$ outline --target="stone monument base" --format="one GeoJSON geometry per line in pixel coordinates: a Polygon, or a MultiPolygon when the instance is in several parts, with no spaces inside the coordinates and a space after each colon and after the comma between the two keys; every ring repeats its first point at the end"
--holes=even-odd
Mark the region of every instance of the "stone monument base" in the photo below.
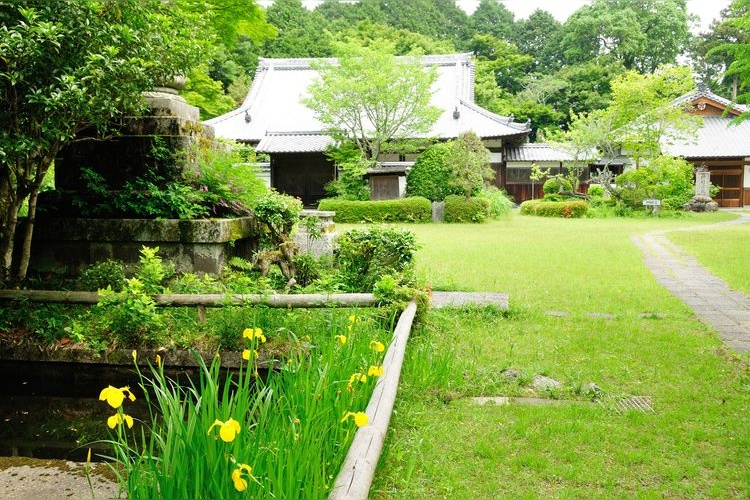
{"type": "Polygon", "coordinates": [[[32,272],[51,273],[63,276],[77,276],[87,267],[94,263],[110,259],[122,261],[127,264],[137,263],[142,246],[159,247],[159,255],[166,261],[174,263],[176,271],[218,275],[231,257],[238,256],[249,260],[258,245],[259,228],[254,216],[230,219],[178,220],[120,219],[88,219],[62,218],[36,219],[30,266],[32,272]]]}

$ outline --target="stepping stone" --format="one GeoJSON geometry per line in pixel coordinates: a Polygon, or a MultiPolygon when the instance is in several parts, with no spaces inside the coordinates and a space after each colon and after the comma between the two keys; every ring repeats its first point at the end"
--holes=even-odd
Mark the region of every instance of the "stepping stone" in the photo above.
{"type": "Polygon", "coordinates": [[[514,404],[534,406],[565,406],[572,405],[595,406],[595,403],[589,401],[573,400],[568,400],[541,398],[515,397],[498,396],[484,396],[480,397],[471,397],[470,401],[475,404],[481,406],[492,406],[490,405],[504,406],[514,404]]]}
{"type": "Polygon", "coordinates": [[[554,317],[566,317],[570,314],[566,311],[562,311],[549,310],[545,311],[546,315],[554,317]]]}
{"type": "Polygon", "coordinates": [[[508,308],[509,296],[507,293],[479,292],[444,292],[436,291],[432,292],[431,303],[432,307],[440,308],[443,307],[458,307],[474,305],[483,306],[495,306],[505,310],[508,308]]]}
{"type": "Polygon", "coordinates": [[[609,313],[589,313],[588,316],[593,319],[607,319],[612,320],[616,318],[617,317],[613,314],[609,313]]]}
{"type": "Polygon", "coordinates": [[[558,389],[562,388],[562,383],[554,379],[544,376],[540,375],[536,375],[533,379],[531,384],[534,389],[539,391],[552,390],[558,389]]]}

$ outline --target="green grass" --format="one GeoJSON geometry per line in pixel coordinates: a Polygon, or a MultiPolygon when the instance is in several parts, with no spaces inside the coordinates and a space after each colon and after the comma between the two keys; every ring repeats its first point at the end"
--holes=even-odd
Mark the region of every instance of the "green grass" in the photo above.
{"type": "Polygon", "coordinates": [[[376,498],[621,497],[747,497],[750,493],[750,371],[747,357],[731,354],[708,327],[698,322],[684,305],[656,283],[641,261],[639,250],[629,241],[632,233],[725,220],[729,214],[695,216],[680,220],[557,220],[517,216],[484,225],[445,225],[411,226],[424,246],[418,255],[419,270],[439,289],[509,291],[512,309],[506,314],[491,308],[431,311],[410,342],[396,410],[371,496],[376,498]],[[466,397],[481,395],[532,396],[591,401],[581,388],[591,381],[602,389],[601,404],[557,406],[474,406],[466,397]],[[633,394],[652,397],[655,413],[615,412],[613,401],[633,394]],[[564,388],[548,393],[533,392],[529,381],[539,373],[562,381],[564,388]],[[590,312],[611,312],[615,319],[591,318],[590,312]],[[566,317],[548,316],[546,310],[569,311],[566,317]],[[520,373],[514,381],[504,375],[509,367],[520,373]],[[660,313],[660,317],[640,317],[643,312],[660,313]]]}
{"type": "Polygon", "coordinates": [[[748,258],[747,253],[750,246],[750,223],[736,226],[732,226],[703,231],[677,232],[668,234],[670,240],[690,253],[700,262],[715,274],[724,280],[733,288],[750,295],[750,268],[747,264],[748,258]]]}

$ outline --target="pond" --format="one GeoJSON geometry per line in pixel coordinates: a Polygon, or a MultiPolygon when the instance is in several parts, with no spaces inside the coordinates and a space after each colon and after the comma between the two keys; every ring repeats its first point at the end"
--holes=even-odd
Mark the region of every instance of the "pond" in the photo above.
{"type": "MultiPolygon", "coordinates": [[[[112,408],[98,399],[100,391],[109,384],[115,387],[129,386],[140,396],[141,389],[137,388],[138,374],[133,366],[96,363],[74,363],[70,362],[3,360],[0,364],[0,377],[4,382],[0,386],[0,456],[20,456],[47,459],[63,459],[85,462],[89,448],[93,448],[92,460],[98,460],[97,453],[110,454],[110,447],[100,441],[108,438],[107,418],[113,414],[112,408]]],[[[193,367],[173,367],[164,369],[168,376],[179,381],[198,380],[198,369],[193,367]]],[[[144,398],[139,397],[129,408],[129,412],[135,419],[148,420],[149,414],[144,398]]],[[[260,369],[261,376],[265,376],[268,370],[260,369]]]]}

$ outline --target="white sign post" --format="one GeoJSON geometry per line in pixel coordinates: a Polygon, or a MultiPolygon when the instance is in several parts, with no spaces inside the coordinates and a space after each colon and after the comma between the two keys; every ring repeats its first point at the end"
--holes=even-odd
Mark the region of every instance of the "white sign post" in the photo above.
{"type": "Polygon", "coordinates": [[[661,200],[657,199],[644,199],[642,203],[644,207],[651,207],[652,214],[656,215],[657,214],[658,214],[661,203],[661,200]]]}

